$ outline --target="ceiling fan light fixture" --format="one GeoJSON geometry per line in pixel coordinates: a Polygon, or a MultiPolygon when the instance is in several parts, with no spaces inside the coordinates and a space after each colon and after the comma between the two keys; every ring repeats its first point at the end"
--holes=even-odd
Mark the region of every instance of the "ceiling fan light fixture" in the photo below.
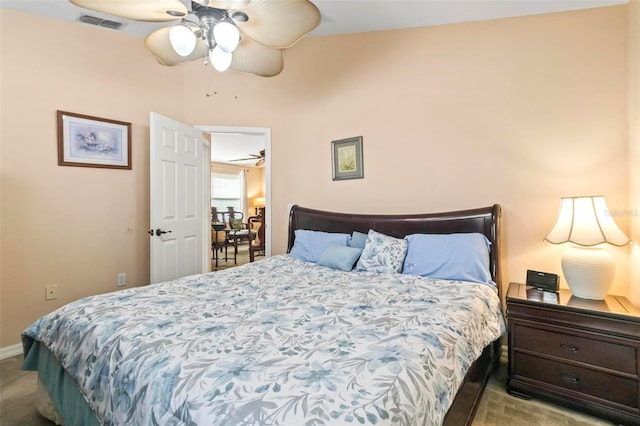
{"type": "Polygon", "coordinates": [[[231,64],[232,60],[232,54],[221,49],[219,45],[209,51],[209,58],[212,65],[217,71],[222,72],[227,70],[231,64]]]}
{"type": "Polygon", "coordinates": [[[284,49],[292,46],[320,23],[320,12],[311,0],[100,0],[68,0],[76,6],[136,21],[151,22],[174,22],[170,25],[155,30],[147,36],[144,43],[147,50],[161,65],[172,66],[204,58],[211,58],[212,65],[219,71],[230,69],[237,72],[266,77],[278,75],[282,71],[284,63],[284,49]],[[178,24],[187,28],[172,28],[178,24]],[[195,47],[191,46],[195,35],[195,47]],[[188,20],[186,16],[191,16],[193,21],[188,20]]]}
{"type": "Polygon", "coordinates": [[[171,28],[169,35],[170,43],[173,48],[179,55],[184,57],[190,55],[194,50],[197,42],[196,36],[190,28],[182,24],[180,24],[171,28]]]}
{"type": "Polygon", "coordinates": [[[213,33],[217,46],[226,53],[231,53],[235,50],[239,43],[240,35],[238,28],[232,23],[225,20],[220,22],[216,23],[213,29],[213,33]]]}

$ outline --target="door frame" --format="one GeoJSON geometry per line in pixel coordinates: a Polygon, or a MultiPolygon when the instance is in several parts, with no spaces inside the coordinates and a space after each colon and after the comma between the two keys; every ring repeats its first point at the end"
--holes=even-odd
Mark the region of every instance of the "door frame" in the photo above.
{"type": "MultiPolygon", "coordinates": [[[[192,126],[199,129],[204,133],[230,133],[262,136],[264,138],[265,150],[265,205],[265,216],[266,234],[265,257],[271,256],[272,239],[271,228],[271,174],[271,128],[253,127],[227,126],[207,125],[196,125],[192,126]]],[[[210,206],[210,190],[207,196],[207,205],[210,206]]]]}

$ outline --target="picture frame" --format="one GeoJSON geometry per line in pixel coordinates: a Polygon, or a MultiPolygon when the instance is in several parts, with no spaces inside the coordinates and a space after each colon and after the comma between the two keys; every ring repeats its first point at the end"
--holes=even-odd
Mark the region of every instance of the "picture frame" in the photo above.
{"type": "Polygon", "coordinates": [[[131,170],[132,166],[131,159],[131,123],[58,110],[57,115],[58,137],[58,165],[63,166],[93,167],[102,168],[124,169],[131,170]]]}
{"type": "Polygon", "coordinates": [[[362,136],[354,137],[332,141],[332,176],[334,181],[340,180],[364,178],[363,163],[363,151],[362,144],[363,140],[362,136]]]}

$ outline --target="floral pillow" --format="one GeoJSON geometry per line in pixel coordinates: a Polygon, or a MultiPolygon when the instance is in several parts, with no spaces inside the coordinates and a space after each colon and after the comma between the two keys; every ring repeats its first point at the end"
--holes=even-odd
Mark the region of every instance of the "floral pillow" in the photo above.
{"type": "Polygon", "coordinates": [[[240,230],[244,228],[244,225],[242,219],[233,219],[230,221],[230,225],[231,229],[236,230],[240,230]]]}
{"type": "Polygon", "coordinates": [[[367,237],[365,246],[356,266],[355,271],[364,271],[380,273],[401,273],[403,264],[407,251],[407,240],[396,238],[379,233],[373,230],[369,230],[367,237]]]}

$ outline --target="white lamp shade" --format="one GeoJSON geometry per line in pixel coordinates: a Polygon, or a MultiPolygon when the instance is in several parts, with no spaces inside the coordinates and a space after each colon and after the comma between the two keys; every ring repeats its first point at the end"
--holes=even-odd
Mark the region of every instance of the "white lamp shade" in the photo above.
{"type": "Polygon", "coordinates": [[[574,296],[587,299],[602,300],[608,292],[615,276],[615,264],[611,255],[605,251],[603,247],[598,245],[605,243],[621,246],[630,242],[624,233],[618,228],[607,207],[604,197],[600,196],[570,197],[561,199],[561,204],[557,219],[553,227],[545,239],[551,243],[558,244],[569,242],[573,243],[573,247],[564,253],[561,262],[564,276],[574,296]]]}
{"type": "Polygon", "coordinates": [[[217,46],[209,51],[209,56],[212,66],[218,71],[223,72],[227,70],[231,64],[232,60],[232,54],[224,51],[218,46],[217,46]]]}
{"type": "Polygon", "coordinates": [[[223,21],[216,24],[213,30],[214,38],[218,47],[222,50],[227,53],[231,53],[235,50],[239,43],[240,37],[239,31],[237,27],[233,24],[227,21],[223,21]]]}
{"type": "Polygon", "coordinates": [[[196,35],[187,27],[183,25],[177,25],[171,28],[169,35],[170,42],[174,50],[181,56],[187,56],[191,54],[195,48],[196,44],[196,35]]]}
{"type": "Polygon", "coordinates": [[[604,243],[620,246],[627,245],[631,241],[618,227],[608,209],[604,197],[600,196],[572,197],[562,198],[559,214],[553,227],[545,239],[554,244],[569,242],[588,247],[604,243]]]}

